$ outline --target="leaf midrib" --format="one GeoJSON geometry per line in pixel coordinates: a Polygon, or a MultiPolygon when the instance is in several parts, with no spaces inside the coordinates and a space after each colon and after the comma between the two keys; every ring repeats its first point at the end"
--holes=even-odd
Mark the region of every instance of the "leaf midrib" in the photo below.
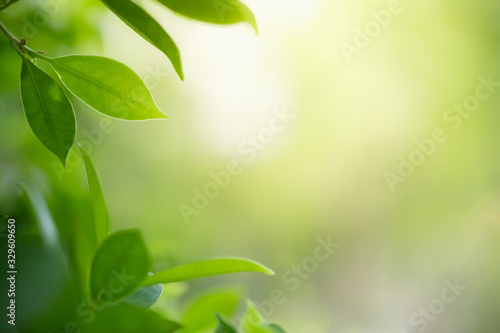
{"type": "Polygon", "coordinates": [[[143,108],[147,110],[151,110],[150,108],[145,105],[141,104],[122,95],[107,86],[106,86],[91,78],[83,75],[58,61],[57,62],[57,58],[55,62],[53,62],[53,66],[57,67],[57,66],[61,67],[65,70],[78,77],[102,88],[115,95],[120,98],[121,98],[134,105],[138,107],[143,108]]]}
{"type": "MultiPolygon", "coordinates": [[[[33,73],[31,68],[31,64],[26,62],[26,66],[29,72],[29,74],[32,80],[38,98],[42,107],[42,109],[51,133],[54,139],[54,141],[58,150],[61,148],[58,142],[58,136],[57,136],[55,131],[52,126],[46,107],[43,100],[39,89],[33,73]]],[[[29,60],[24,60],[27,61],[29,60]]]]}

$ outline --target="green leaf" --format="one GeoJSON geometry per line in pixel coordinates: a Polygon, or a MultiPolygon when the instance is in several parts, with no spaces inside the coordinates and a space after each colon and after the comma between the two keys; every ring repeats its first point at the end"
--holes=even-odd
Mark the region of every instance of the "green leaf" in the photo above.
{"type": "Polygon", "coordinates": [[[263,265],[249,259],[233,257],[224,257],[220,258],[208,259],[176,266],[157,273],[153,276],[147,278],[142,285],[146,286],[158,283],[169,283],[183,281],[198,278],[226,274],[242,272],[261,272],[270,275],[274,275],[273,271],[263,265]]]}
{"type": "Polygon", "coordinates": [[[109,226],[109,222],[107,210],[103,194],[97,173],[91,160],[87,152],[79,146],[79,150],[82,156],[84,162],[91,201],[94,220],[94,227],[97,243],[100,244],[104,240],[108,233],[109,226]]]}
{"type": "Polygon", "coordinates": [[[67,156],[74,142],[76,133],[76,123],[72,105],[62,89],[49,75],[28,60],[23,60],[21,75],[21,82],[20,87],[23,106],[28,122],[34,133],[43,144],[60,159],[65,166],[67,156]]]}
{"type": "Polygon", "coordinates": [[[150,255],[138,230],[133,229],[116,232],[108,237],[102,244],[97,251],[92,264],[90,280],[90,290],[92,299],[98,304],[103,304],[115,301],[129,294],[138,287],[147,275],[151,267],[151,262],[150,255]]]}
{"type": "Polygon", "coordinates": [[[140,77],[124,64],[108,58],[96,56],[71,55],[51,59],[49,60],[64,84],[75,96],[96,110],[111,117],[127,120],[142,120],[168,118],[157,107],[147,87],[140,77]]]}
{"type": "Polygon", "coordinates": [[[141,309],[128,304],[119,304],[106,309],[101,313],[97,313],[96,318],[83,328],[83,333],[112,333],[116,332],[125,333],[136,333],[140,332],[155,333],[169,333],[176,332],[181,325],[171,320],[165,318],[154,311],[141,309]]]}
{"type": "Polygon", "coordinates": [[[242,295],[241,290],[233,288],[228,289],[212,290],[200,296],[192,303],[184,314],[182,322],[184,326],[178,333],[186,333],[206,331],[216,326],[216,319],[213,314],[216,312],[228,317],[232,316],[236,311],[242,295]]]}
{"type": "Polygon", "coordinates": [[[179,77],[183,80],[183,76],[180,56],[179,51],[175,43],[158,22],[154,19],[141,7],[130,0],[100,0],[125,23],[146,40],[165,54],[171,61],[179,77]]]}
{"type": "Polygon", "coordinates": [[[242,3],[236,0],[157,0],[161,3],[176,13],[190,18],[205,22],[219,24],[231,24],[241,22],[247,22],[252,25],[252,26],[257,34],[258,30],[255,18],[251,11],[242,3]]]}
{"type": "Polygon", "coordinates": [[[19,1],[20,0],[0,0],[0,10],[3,10],[7,8],[13,4],[19,1]]]}
{"type": "Polygon", "coordinates": [[[17,185],[25,192],[30,202],[38,224],[39,232],[43,240],[47,247],[62,253],[60,236],[55,222],[44,198],[38,187],[31,180],[25,179],[17,181],[17,185]]]}
{"type": "Polygon", "coordinates": [[[242,319],[241,329],[243,333],[286,333],[281,327],[275,324],[268,324],[265,319],[251,300],[247,300],[247,310],[242,319]]]}
{"type": "Polygon", "coordinates": [[[160,297],[163,291],[163,284],[156,284],[149,286],[140,288],[136,290],[130,295],[124,298],[121,302],[133,305],[137,307],[145,309],[149,308],[155,304],[160,297]]]}
{"type": "Polygon", "coordinates": [[[263,327],[266,323],[265,319],[257,309],[255,305],[251,300],[247,300],[247,309],[242,319],[241,328],[244,333],[268,333],[263,327]]]}
{"type": "Polygon", "coordinates": [[[218,314],[216,314],[218,325],[215,331],[215,333],[237,333],[236,329],[229,324],[226,320],[225,318],[218,314]]]}
{"type": "Polygon", "coordinates": [[[35,183],[27,179],[24,179],[17,181],[17,185],[25,192],[30,202],[35,215],[39,231],[45,246],[53,253],[56,255],[64,269],[63,274],[67,277],[69,273],[70,267],[64,251],[63,251],[61,239],[59,231],[41,191],[35,183]]]}
{"type": "Polygon", "coordinates": [[[268,327],[272,333],[286,333],[286,332],[283,328],[278,325],[273,323],[274,324],[270,324],[268,327]]]}

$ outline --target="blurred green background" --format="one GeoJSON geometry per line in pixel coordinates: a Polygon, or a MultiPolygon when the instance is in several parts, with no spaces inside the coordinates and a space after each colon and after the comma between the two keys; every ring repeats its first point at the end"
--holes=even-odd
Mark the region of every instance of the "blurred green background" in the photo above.
{"type": "MultiPolygon", "coordinates": [[[[500,154],[497,148],[500,92],[493,93],[455,130],[442,118],[447,110],[474,93],[480,76],[500,81],[500,2],[493,0],[400,1],[401,12],[349,61],[343,56],[342,43],[352,43],[357,31],[373,20],[372,11],[387,10],[389,1],[305,0],[245,0],[258,20],[259,37],[245,24],[221,27],[183,20],[154,3],[144,1],[180,47],[186,79],[181,83],[167,59],[94,0],[50,1],[23,0],[2,13],[0,17],[17,36],[26,36],[29,47],[47,52],[52,56],[76,53],[105,55],[129,65],[145,80],[168,120],[131,123],[113,119],[107,132],[100,130],[100,122],[106,118],[74,99],[79,141],[91,142],[91,155],[99,173],[114,230],[140,227],[153,253],[158,268],[207,256],[229,254],[253,258],[273,268],[277,274],[271,278],[244,274],[190,282],[192,293],[224,284],[246,285],[249,297],[264,305],[275,288],[283,291],[286,301],[276,306],[269,319],[283,324],[291,333],[343,333],[414,332],[408,317],[440,296],[445,280],[458,279],[468,289],[426,328],[426,332],[486,333],[499,332],[500,322],[497,312],[500,296],[498,255],[500,248],[500,154]],[[406,157],[417,148],[415,141],[429,138],[435,128],[442,128],[448,137],[393,193],[385,180],[384,173],[397,171],[400,155],[406,157]],[[187,224],[179,210],[180,204],[192,205],[194,191],[213,181],[209,173],[223,170],[231,159],[239,161],[243,170],[187,224]],[[318,239],[329,237],[341,246],[304,279],[295,291],[282,275],[314,254],[318,239]],[[237,150],[240,145],[269,126],[276,110],[286,110],[296,117],[249,161],[237,150]],[[39,12],[50,13],[44,25],[39,12]]],[[[5,38],[0,37],[0,189],[2,213],[18,212],[16,218],[27,234],[34,233],[24,206],[19,206],[19,193],[12,183],[20,177],[37,178],[62,229],[90,214],[82,165],[74,151],[64,172],[56,158],[33,135],[22,112],[18,89],[20,60],[5,38]]],[[[37,271],[41,278],[49,267],[41,265],[37,271]]]]}

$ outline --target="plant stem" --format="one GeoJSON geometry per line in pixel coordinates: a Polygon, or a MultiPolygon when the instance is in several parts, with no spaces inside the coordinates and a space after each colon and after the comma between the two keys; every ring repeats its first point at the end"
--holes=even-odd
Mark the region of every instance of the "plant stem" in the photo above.
{"type": "Polygon", "coordinates": [[[25,53],[25,51],[33,58],[40,58],[46,61],[50,62],[52,59],[37,52],[25,45],[24,40],[22,41],[20,40],[9,31],[4,24],[0,20],[0,30],[6,35],[10,42],[10,43],[15,50],[24,60],[28,59],[25,53]]]}
{"type": "Polygon", "coordinates": [[[10,43],[17,53],[24,59],[26,59],[26,55],[24,53],[21,49],[22,44],[20,40],[11,33],[4,24],[0,21],[0,30],[6,35],[9,40],[10,43]]]}
{"type": "Polygon", "coordinates": [[[0,22],[0,29],[8,38],[11,42],[14,42],[19,48],[21,45],[21,41],[11,33],[1,21],[0,22]]]}
{"type": "Polygon", "coordinates": [[[38,52],[32,49],[25,45],[21,45],[21,49],[25,51],[33,58],[39,58],[50,63],[53,59],[38,52]]]}

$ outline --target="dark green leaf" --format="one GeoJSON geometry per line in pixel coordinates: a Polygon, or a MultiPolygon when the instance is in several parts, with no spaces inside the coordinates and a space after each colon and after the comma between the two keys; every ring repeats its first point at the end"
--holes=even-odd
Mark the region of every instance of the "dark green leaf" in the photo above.
{"type": "Polygon", "coordinates": [[[78,147],[84,161],[87,179],[91,200],[94,222],[94,227],[97,243],[100,244],[104,240],[107,235],[109,227],[109,223],[107,210],[103,194],[97,173],[91,160],[85,149],[78,147]]]}
{"type": "Polygon", "coordinates": [[[28,179],[17,181],[17,185],[25,192],[30,202],[37,221],[39,232],[46,247],[57,256],[64,269],[64,275],[68,274],[69,270],[69,264],[62,247],[61,238],[56,224],[41,191],[35,183],[28,179]]]}
{"type": "Polygon", "coordinates": [[[15,3],[19,1],[20,0],[0,0],[0,10],[3,10],[15,3]]]}
{"type": "Polygon", "coordinates": [[[182,80],[183,76],[179,51],[175,43],[158,22],[153,19],[144,9],[130,0],[100,0],[125,23],[146,40],[165,54],[171,61],[177,73],[182,80]]]}
{"type": "Polygon", "coordinates": [[[150,271],[151,263],[150,255],[138,230],[126,230],[114,233],[107,238],[98,249],[93,261],[91,270],[90,285],[91,296],[94,301],[99,304],[109,303],[117,300],[129,294],[138,287],[150,271]]]}
{"type": "Polygon", "coordinates": [[[216,312],[224,316],[229,317],[233,315],[237,309],[240,300],[242,296],[242,292],[238,289],[231,288],[231,289],[212,290],[198,297],[188,308],[184,315],[182,321],[184,326],[178,333],[185,333],[206,331],[216,326],[216,319],[213,314],[216,312]]]}
{"type": "Polygon", "coordinates": [[[62,253],[61,244],[59,233],[55,222],[44,198],[43,195],[37,186],[30,180],[24,179],[17,182],[18,186],[25,192],[30,202],[38,224],[39,232],[43,240],[47,247],[62,253]]]}
{"type": "Polygon", "coordinates": [[[84,333],[136,333],[140,332],[151,333],[171,333],[177,331],[181,325],[162,316],[154,311],[141,309],[128,304],[120,304],[111,307],[96,315],[95,319],[82,328],[84,333]]]}
{"type": "Polygon", "coordinates": [[[150,92],[141,78],[128,67],[121,63],[105,57],[77,55],[71,55],[51,59],[50,62],[60,77],[65,86],[77,97],[96,110],[111,117],[128,120],[141,120],[167,118],[157,107],[150,92]]]}
{"type": "Polygon", "coordinates": [[[178,14],[201,21],[218,24],[229,24],[241,22],[249,22],[257,33],[258,30],[255,18],[251,11],[243,4],[239,1],[235,0],[158,0],[158,1],[178,14]]]}
{"type": "Polygon", "coordinates": [[[224,257],[222,258],[218,258],[203,260],[186,264],[173,267],[157,273],[153,276],[147,278],[143,283],[144,286],[160,283],[169,283],[183,281],[198,278],[226,274],[242,272],[261,272],[270,275],[274,275],[273,271],[263,265],[249,259],[233,257],[224,257]]]}
{"type": "Polygon", "coordinates": [[[225,318],[218,314],[216,314],[218,325],[215,331],[215,333],[237,333],[236,329],[229,324],[226,320],[225,318]]]}
{"type": "Polygon", "coordinates": [[[62,89],[59,86],[50,76],[31,62],[27,60],[23,60],[21,75],[21,94],[24,110],[29,124],[35,134],[42,143],[61,160],[65,166],[67,156],[74,142],[76,133],[76,123],[72,105],[62,89]]]}

